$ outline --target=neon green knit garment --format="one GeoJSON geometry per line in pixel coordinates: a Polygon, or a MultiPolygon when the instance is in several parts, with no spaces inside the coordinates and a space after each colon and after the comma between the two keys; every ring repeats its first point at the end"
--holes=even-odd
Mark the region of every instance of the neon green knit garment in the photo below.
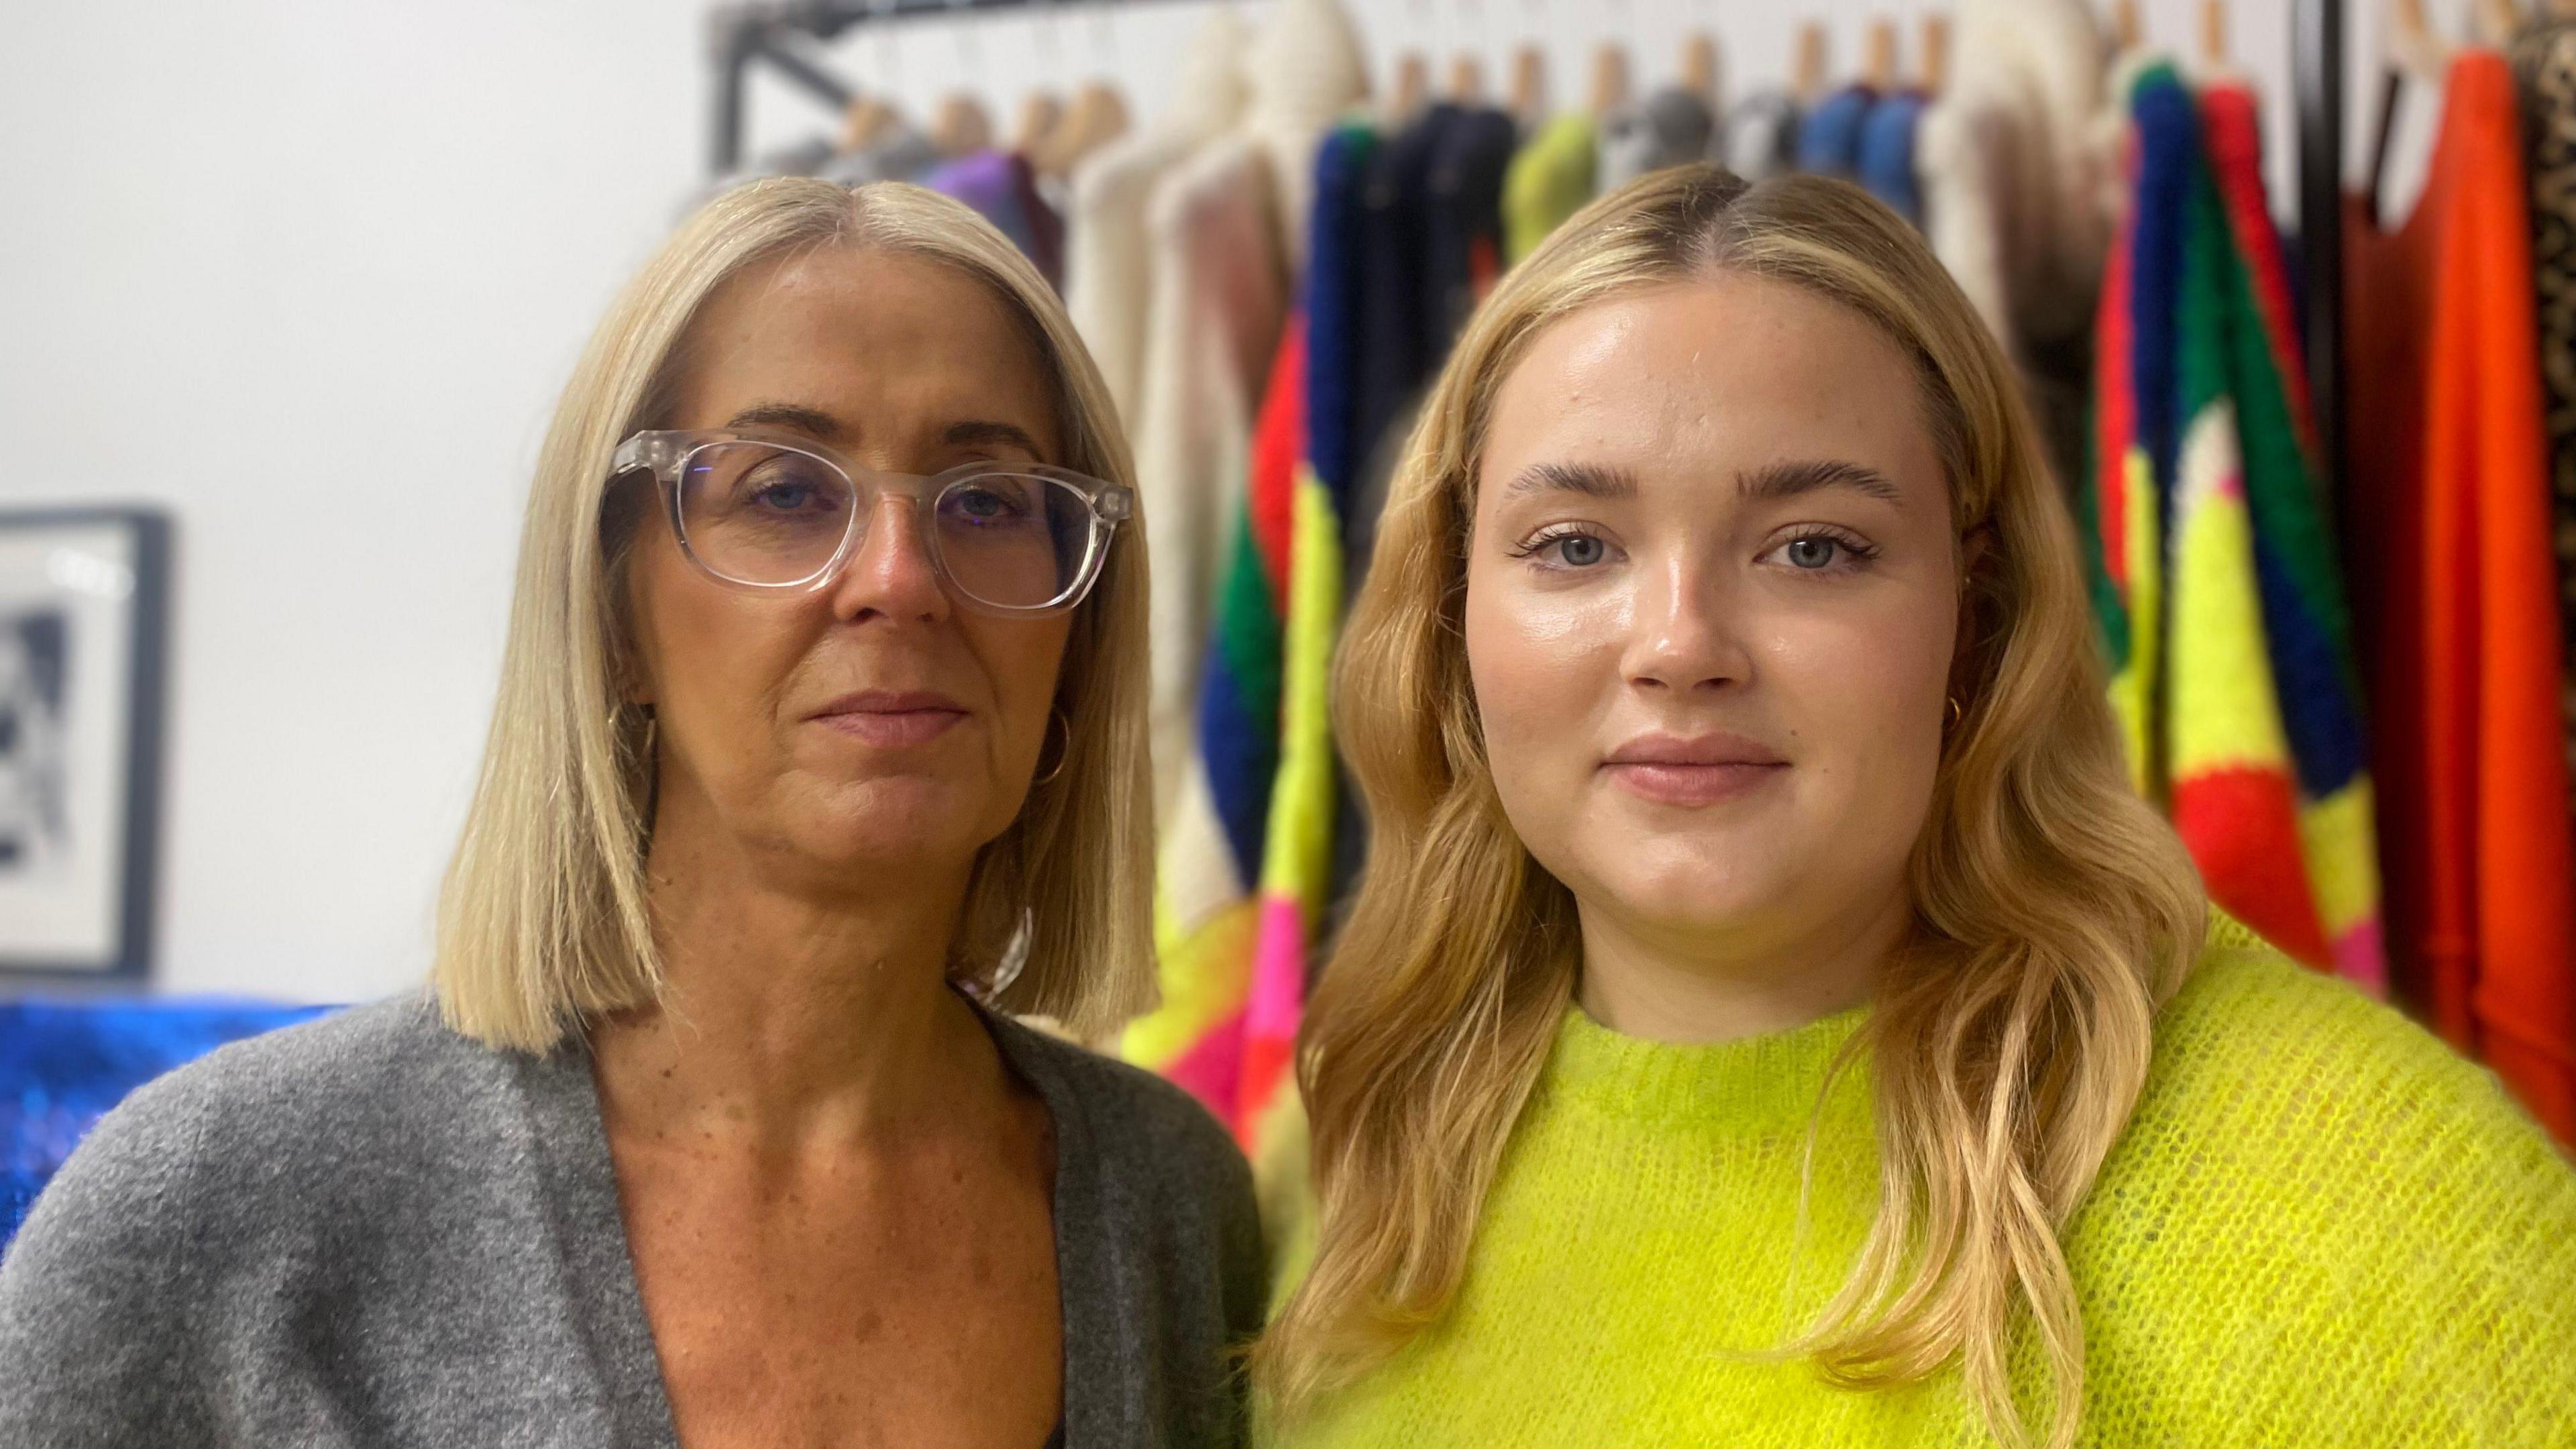
{"type": "MultiPolygon", "coordinates": [[[[2576,1445],[2576,1172],[2485,1073],[2385,1007],[2265,950],[2213,950],[2160,1020],[2152,1075],[2132,1122],[2065,1236],[2087,1335],[2086,1402],[2079,1443],[2098,1446],[2576,1445]]],[[[1864,1009],[1768,1038],[1683,1047],[1620,1036],[1572,1010],[1487,1203],[1466,1281],[1451,1312],[1390,1362],[1269,1443],[1304,1449],[1350,1446],[1974,1445],[1988,1443],[1955,1369],[1897,1391],[1829,1387],[1810,1366],[1729,1355],[1778,1343],[1831,1296],[1867,1228],[1878,1187],[1865,1076],[1842,1076],[1820,1111],[1808,1233],[1797,1236],[1801,1152],[1829,1061],[1866,1017],[1864,1009]]],[[[2016,1349],[2016,1387],[2027,1412],[2043,1412],[2038,1361],[2026,1341],[2016,1349]]]]}
{"type": "Polygon", "coordinates": [[[1516,264],[1536,248],[1552,231],[1593,199],[1596,189],[1598,132],[1590,117],[1568,112],[1545,122],[1525,142],[1507,167],[1501,201],[1505,230],[1505,263],[1516,264]]]}

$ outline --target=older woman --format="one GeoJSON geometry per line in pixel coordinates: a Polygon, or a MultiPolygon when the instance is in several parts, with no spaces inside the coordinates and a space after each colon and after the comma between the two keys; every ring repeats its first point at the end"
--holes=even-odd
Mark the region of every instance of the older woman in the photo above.
{"type": "Polygon", "coordinates": [[[1373,860],[1302,1043],[1321,1221],[1308,1272],[1263,1349],[1285,1446],[2335,1445],[2576,1444],[2576,1174],[2486,1076],[2389,1010],[2209,920],[2203,887],[2174,833],[2128,787],[2068,523],[1997,345],[1911,227],[1845,183],[1680,168],[1598,201],[1502,283],[1437,385],[1396,485],[1344,657],[1339,722],[1373,813],[1373,860]]]}
{"type": "Polygon", "coordinates": [[[686,225],[616,303],[567,388],[538,467],[487,764],[442,899],[434,1000],[396,1000],[228,1050],[152,1085],[106,1119],[36,1206],[0,1278],[0,1440],[15,1445],[1038,1445],[1231,1444],[1242,1428],[1226,1355],[1259,1321],[1261,1252],[1245,1168],[1219,1128],[1175,1090],[1011,1021],[1039,1013],[1090,1036],[1130,1015],[1149,991],[1143,567],[1121,445],[1099,380],[1045,284],[999,235],[955,204],[914,189],[771,180],[719,197],[686,225]]]}

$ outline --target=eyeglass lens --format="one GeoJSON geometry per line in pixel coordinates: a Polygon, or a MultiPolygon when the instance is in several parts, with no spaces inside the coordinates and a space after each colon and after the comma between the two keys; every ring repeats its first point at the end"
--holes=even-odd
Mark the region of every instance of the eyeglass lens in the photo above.
{"type": "MultiPolygon", "coordinates": [[[[680,509],[683,543],[697,563],[723,578],[753,585],[792,585],[810,580],[831,563],[851,529],[854,514],[874,505],[841,469],[813,455],[762,443],[728,442],[705,445],[690,453],[681,470],[680,509]]],[[[1092,546],[1094,522],[1086,495],[1068,482],[1037,475],[997,471],[953,480],[935,498],[925,536],[950,584],[971,600],[1000,608],[1040,608],[1059,602],[1076,586],[1092,546]]],[[[862,514],[854,547],[863,545],[867,518],[862,514]]]]}

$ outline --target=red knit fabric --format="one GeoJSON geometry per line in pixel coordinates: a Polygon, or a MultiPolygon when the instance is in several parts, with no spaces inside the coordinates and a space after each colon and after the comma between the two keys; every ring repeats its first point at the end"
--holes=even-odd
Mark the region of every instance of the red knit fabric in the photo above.
{"type": "Polygon", "coordinates": [[[2422,202],[2401,230],[2384,234],[2357,217],[2349,238],[2350,492],[2346,504],[2378,717],[2374,751],[2393,958],[2447,1039],[2485,1059],[2562,1142],[2576,1144],[2576,874],[2558,704],[2560,643],[2525,185],[2514,83],[2501,55],[2472,50],[2453,63],[2438,147],[2422,202]]]}

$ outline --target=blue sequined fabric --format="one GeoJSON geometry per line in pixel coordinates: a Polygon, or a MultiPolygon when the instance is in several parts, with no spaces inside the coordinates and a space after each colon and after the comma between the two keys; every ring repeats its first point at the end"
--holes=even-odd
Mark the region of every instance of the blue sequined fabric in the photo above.
{"type": "Polygon", "coordinates": [[[0,1002],[0,1248],[8,1244],[39,1192],[95,1121],[136,1087],[223,1044],[317,1016],[334,1008],[175,1000],[95,1002],[0,1002]]]}

